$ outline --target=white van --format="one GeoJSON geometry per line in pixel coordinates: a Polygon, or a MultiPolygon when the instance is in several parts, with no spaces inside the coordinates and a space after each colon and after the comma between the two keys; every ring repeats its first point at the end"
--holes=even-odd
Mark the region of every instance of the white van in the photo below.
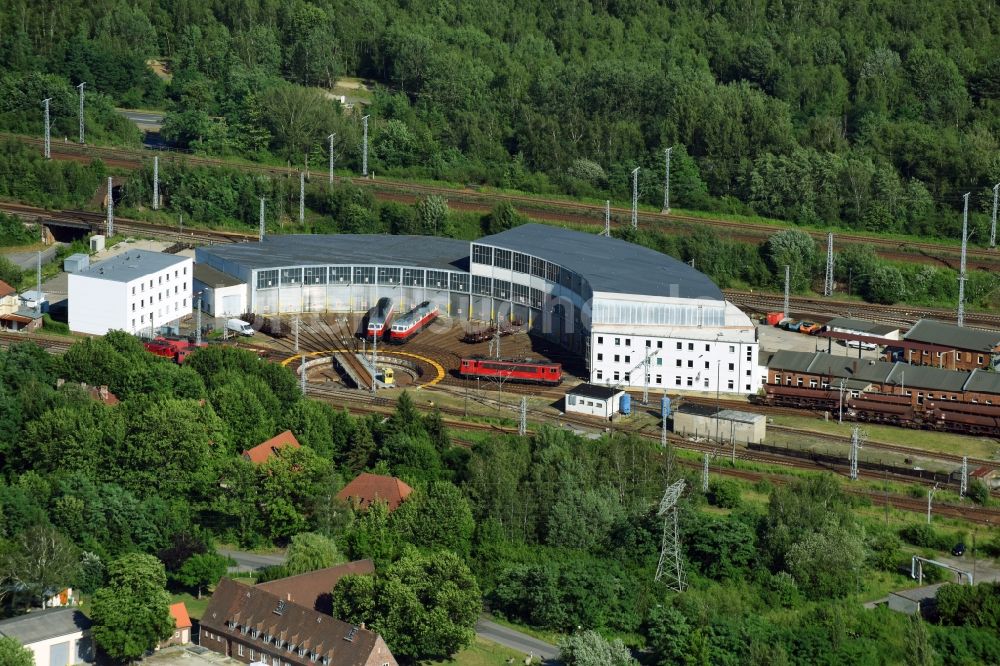
{"type": "Polygon", "coordinates": [[[229,319],[226,323],[226,329],[228,330],[244,336],[252,336],[256,333],[249,323],[239,319],[229,319]]]}
{"type": "Polygon", "coordinates": [[[864,350],[877,350],[879,346],[874,343],[868,342],[864,342],[856,340],[849,340],[844,344],[848,347],[853,348],[860,348],[864,350]]]}

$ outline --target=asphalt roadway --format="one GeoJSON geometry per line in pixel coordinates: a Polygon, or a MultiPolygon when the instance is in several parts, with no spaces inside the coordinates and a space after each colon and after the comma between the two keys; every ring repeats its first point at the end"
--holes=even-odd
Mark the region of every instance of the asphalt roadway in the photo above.
{"type": "MultiPolygon", "coordinates": [[[[516,630],[498,624],[482,616],[477,623],[475,629],[478,636],[508,648],[540,658],[547,664],[555,664],[559,654],[557,647],[516,630]]],[[[218,549],[217,553],[231,558],[237,562],[237,566],[230,568],[230,573],[241,573],[257,571],[266,567],[281,564],[285,561],[284,553],[263,554],[227,549],[218,549]]]]}

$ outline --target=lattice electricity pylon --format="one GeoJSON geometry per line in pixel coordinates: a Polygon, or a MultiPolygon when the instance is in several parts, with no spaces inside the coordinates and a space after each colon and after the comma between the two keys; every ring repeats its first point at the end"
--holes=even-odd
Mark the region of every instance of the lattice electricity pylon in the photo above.
{"type": "Polygon", "coordinates": [[[834,288],[834,273],[833,269],[834,265],[833,246],[833,232],[828,233],[827,246],[826,271],[824,285],[824,296],[832,296],[834,288]]]}
{"type": "Polygon", "coordinates": [[[960,496],[964,497],[968,490],[968,457],[963,455],[961,471],[960,490],[960,496]]]}
{"type": "Polygon", "coordinates": [[[866,438],[866,433],[857,426],[855,426],[852,432],[851,447],[849,455],[849,461],[850,465],[849,478],[856,481],[858,477],[858,469],[859,451],[866,438]]]}
{"type": "Polygon", "coordinates": [[[661,552],[654,581],[663,580],[667,587],[677,592],[682,592],[685,588],[683,565],[680,550],[677,503],[685,487],[685,479],[680,479],[667,488],[661,501],[657,515],[664,518],[664,526],[661,545],[661,552]]]}
{"type": "Polygon", "coordinates": [[[709,469],[710,457],[708,453],[705,453],[703,457],[702,480],[702,493],[708,493],[709,487],[709,469]]]}
{"type": "Polygon", "coordinates": [[[520,404],[519,425],[518,430],[518,434],[522,436],[526,435],[527,431],[527,396],[522,396],[520,404]]]}

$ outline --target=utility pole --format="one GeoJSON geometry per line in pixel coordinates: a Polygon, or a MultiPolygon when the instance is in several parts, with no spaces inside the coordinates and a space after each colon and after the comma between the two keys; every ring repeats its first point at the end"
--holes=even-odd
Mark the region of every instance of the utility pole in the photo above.
{"type": "Polygon", "coordinates": [[[307,386],[306,363],[306,356],[304,353],[301,355],[300,370],[300,389],[302,394],[305,395],[307,394],[307,386]]]}
{"type": "Polygon", "coordinates": [[[966,261],[968,234],[967,232],[968,216],[969,192],[963,196],[964,201],[963,214],[962,236],[961,257],[960,263],[958,307],[957,314],[957,326],[964,327],[964,305],[966,273],[966,261]]]}
{"type": "Polygon", "coordinates": [[[158,155],[154,155],[153,176],[153,202],[152,204],[153,210],[158,210],[159,198],[158,173],[158,155]]]}
{"type": "Polygon", "coordinates": [[[84,103],[84,92],[85,82],[81,82],[77,87],[79,90],[79,144],[85,144],[84,103]]]}
{"type": "Polygon", "coordinates": [[[377,392],[377,347],[378,333],[373,333],[372,356],[372,377],[371,390],[373,397],[377,392]]]}
{"type": "Polygon", "coordinates": [[[651,358],[655,353],[655,352],[647,354],[643,362],[644,378],[642,405],[648,405],[649,392],[650,366],[649,362],[651,358]]]}
{"type": "Polygon", "coordinates": [[[637,214],[638,196],[638,175],[640,168],[636,167],[632,172],[632,199],[631,220],[632,228],[637,230],[638,212],[637,214]]]}
{"type": "Polygon", "coordinates": [[[113,181],[110,175],[107,182],[107,235],[109,239],[114,233],[114,212],[113,189],[113,181]]]}
{"type": "Polygon", "coordinates": [[[202,334],[202,320],[201,316],[202,300],[201,292],[199,292],[196,304],[196,333],[195,342],[196,346],[201,344],[202,340],[201,338],[202,334]]]}
{"type": "Polygon", "coordinates": [[[362,116],[363,130],[363,144],[362,167],[362,175],[366,177],[368,176],[368,127],[369,115],[362,116]]]}
{"type": "Polygon", "coordinates": [[[520,417],[519,421],[518,434],[522,436],[526,435],[527,429],[527,396],[522,396],[520,403],[520,417]]]}
{"type": "Polygon", "coordinates": [[[968,490],[968,457],[963,455],[961,473],[960,494],[961,497],[965,497],[968,490]]]}
{"type": "Polygon", "coordinates": [[[824,286],[824,296],[832,296],[834,289],[833,238],[833,233],[829,232],[827,240],[827,247],[826,270],[824,286]]]}
{"type": "Polygon", "coordinates": [[[784,291],[783,318],[788,320],[789,316],[790,283],[790,265],[785,265],[785,276],[784,291]]]}
{"type": "Polygon", "coordinates": [[[862,436],[859,426],[854,426],[852,433],[851,446],[849,458],[850,467],[849,476],[850,480],[857,480],[858,476],[858,464],[859,452],[862,436]]]}
{"type": "Polygon", "coordinates": [[[928,490],[927,517],[927,524],[929,525],[931,522],[932,499],[938,488],[938,484],[936,483],[933,488],[928,490]]]}
{"type": "Polygon", "coordinates": [[[662,448],[666,448],[667,444],[667,414],[666,410],[661,408],[661,439],[660,443],[662,448]]]}
{"type": "Polygon", "coordinates": [[[701,478],[702,488],[702,492],[707,494],[709,487],[709,454],[705,453],[703,457],[702,480],[701,478]]]}
{"type": "Polygon", "coordinates": [[[259,204],[259,240],[261,243],[264,239],[265,233],[265,199],[261,196],[259,204]]]}
{"type": "Polygon", "coordinates": [[[300,322],[299,317],[297,314],[294,320],[294,350],[297,355],[300,351],[299,338],[299,330],[300,322]]]}
{"type": "Polygon", "coordinates": [[[665,148],[665,175],[664,196],[664,200],[662,212],[666,214],[670,214],[670,163],[672,147],[665,148]]]}
{"type": "Polygon", "coordinates": [[[299,220],[300,224],[304,224],[305,208],[305,176],[304,172],[300,172],[299,211],[299,220]]]}
{"type": "Polygon", "coordinates": [[[329,144],[329,184],[332,185],[334,181],[334,139],[337,133],[332,133],[328,136],[329,144]]]}
{"type": "Polygon", "coordinates": [[[605,207],[605,222],[603,235],[610,238],[610,200],[606,200],[605,207]]]}
{"type": "Polygon", "coordinates": [[[41,293],[42,275],[42,262],[41,251],[38,251],[36,258],[36,293],[35,310],[36,314],[41,315],[41,299],[42,291],[41,293]]]}
{"type": "Polygon", "coordinates": [[[51,159],[50,119],[50,104],[51,98],[47,98],[43,100],[44,106],[44,159],[51,159]]]}
{"type": "Polygon", "coordinates": [[[845,384],[846,378],[842,378],[839,385],[839,402],[838,425],[842,425],[843,413],[843,395],[845,384]]]}
{"type": "Polygon", "coordinates": [[[998,201],[998,194],[1000,194],[1000,183],[993,186],[993,204],[991,228],[989,247],[992,249],[996,247],[996,233],[997,223],[998,201]]]}

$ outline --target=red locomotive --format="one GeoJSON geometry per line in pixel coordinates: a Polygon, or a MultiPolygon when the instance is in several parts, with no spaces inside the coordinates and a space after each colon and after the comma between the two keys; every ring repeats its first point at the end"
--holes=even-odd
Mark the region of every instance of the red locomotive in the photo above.
{"type": "Polygon", "coordinates": [[[394,306],[391,299],[384,297],[378,300],[374,308],[370,310],[366,318],[366,327],[365,336],[370,340],[377,338],[383,338],[388,331],[392,320],[394,310],[394,306]]]}
{"type": "Polygon", "coordinates": [[[389,331],[389,338],[390,342],[401,344],[411,339],[424,328],[434,321],[439,316],[439,309],[437,305],[432,304],[428,301],[424,301],[405,314],[395,319],[389,331]]]}
{"type": "Polygon", "coordinates": [[[459,371],[460,376],[467,378],[495,378],[513,382],[534,383],[557,386],[562,380],[562,373],[561,364],[527,359],[521,360],[507,360],[476,358],[462,359],[459,371]]]}
{"type": "Polygon", "coordinates": [[[145,349],[155,355],[167,358],[178,364],[183,364],[188,354],[200,347],[206,346],[204,342],[200,345],[196,345],[184,339],[174,339],[166,338],[161,336],[149,341],[143,342],[145,349]]]}

